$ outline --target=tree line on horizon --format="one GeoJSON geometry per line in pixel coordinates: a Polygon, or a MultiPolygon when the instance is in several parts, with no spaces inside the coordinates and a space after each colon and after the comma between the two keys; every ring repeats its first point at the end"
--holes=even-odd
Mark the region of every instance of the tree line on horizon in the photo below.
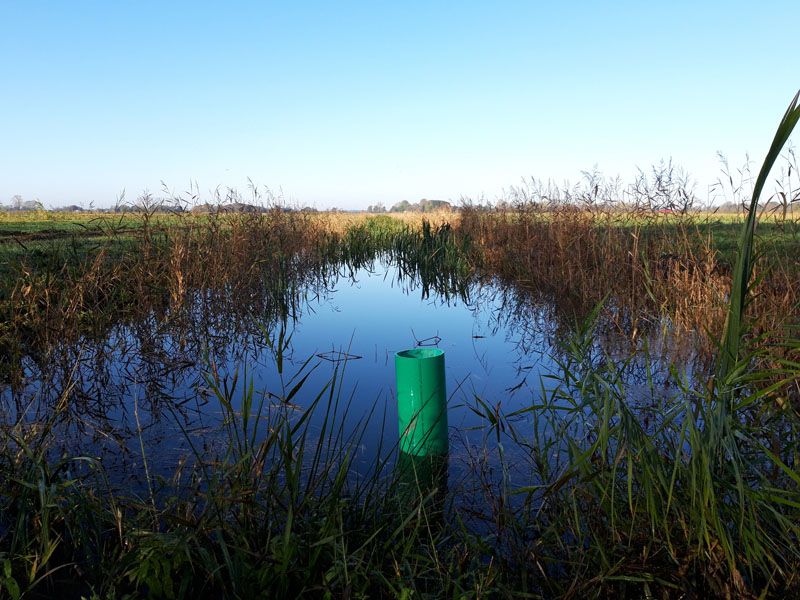
{"type": "Polygon", "coordinates": [[[453,206],[450,202],[442,200],[422,199],[416,203],[412,203],[407,200],[403,200],[394,204],[388,211],[383,203],[378,203],[368,206],[367,211],[371,213],[422,212],[426,212],[446,210],[452,210],[453,206]]]}

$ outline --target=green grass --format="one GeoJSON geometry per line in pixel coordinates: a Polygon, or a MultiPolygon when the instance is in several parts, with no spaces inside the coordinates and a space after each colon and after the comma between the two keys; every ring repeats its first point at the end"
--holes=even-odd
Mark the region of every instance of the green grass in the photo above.
{"type": "MultiPolygon", "coordinates": [[[[110,235],[114,230],[137,229],[141,227],[143,222],[142,217],[138,215],[120,215],[96,212],[68,213],[53,211],[24,211],[20,212],[0,212],[0,240],[16,236],[49,236],[54,237],[85,234],[99,234],[110,235]]],[[[154,223],[161,224],[168,224],[175,221],[175,217],[168,215],[156,215],[151,218],[154,223]]]]}
{"type": "MultiPolygon", "coordinates": [[[[800,271],[800,222],[789,222],[785,224],[771,220],[765,220],[758,223],[756,243],[766,265],[773,267],[784,266],[796,272],[800,271]]],[[[694,218],[690,227],[698,246],[706,239],[711,239],[711,246],[718,254],[718,260],[729,267],[734,265],[738,252],[739,240],[743,219],[735,217],[729,218],[720,218],[713,216],[706,218],[694,218]]],[[[667,237],[677,236],[678,225],[660,225],[644,226],[644,234],[655,234],[667,237]]]]}

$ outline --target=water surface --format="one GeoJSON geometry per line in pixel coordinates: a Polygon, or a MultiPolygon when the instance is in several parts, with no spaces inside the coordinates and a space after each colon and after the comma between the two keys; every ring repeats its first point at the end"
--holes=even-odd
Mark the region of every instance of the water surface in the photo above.
{"type": "MultiPolygon", "coordinates": [[[[381,459],[393,455],[398,437],[394,374],[394,353],[420,345],[436,346],[445,352],[453,474],[503,445],[506,452],[532,438],[533,407],[554,384],[549,376],[558,372],[563,353],[560,347],[572,324],[552,302],[543,302],[532,293],[490,278],[476,278],[456,286],[437,286],[402,271],[386,257],[356,269],[348,267],[298,279],[288,292],[271,303],[222,302],[213,294],[195,294],[182,310],[118,324],[100,338],[85,338],[50,348],[45,354],[24,357],[22,383],[0,387],[4,424],[21,419],[35,426],[55,416],[61,444],[56,451],[97,456],[118,481],[132,481],[146,472],[167,475],[195,452],[205,456],[221,451],[225,438],[220,428],[225,414],[219,395],[228,397],[238,412],[248,392],[256,405],[300,414],[313,403],[324,407],[313,415],[311,428],[322,427],[328,403],[342,426],[342,437],[357,436],[354,469],[366,473],[381,459]],[[492,426],[487,413],[504,416],[515,432],[492,426]]],[[[646,366],[630,361],[627,384],[633,394],[657,373],[666,374],[668,361],[655,364],[649,358],[646,366]]],[[[597,339],[599,356],[626,359],[626,342],[597,339]]],[[[258,436],[268,434],[266,420],[258,436]]]]}

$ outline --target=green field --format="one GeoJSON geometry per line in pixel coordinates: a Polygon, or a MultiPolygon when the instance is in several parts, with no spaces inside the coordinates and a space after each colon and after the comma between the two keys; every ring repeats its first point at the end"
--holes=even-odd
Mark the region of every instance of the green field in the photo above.
{"type": "MultiPolygon", "coordinates": [[[[134,233],[144,226],[144,218],[138,214],[118,215],[95,212],[76,213],[46,211],[13,213],[0,211],[0,252],[15,251],[15,246],[48,240],[72,241],[82,243],[87,240],[94,244],[103,239],[134,233]]],[[[641,229],[645,235],[665,237],[684,235],[687,231],[698,243],[710,238],[712,246],[719,254],[721,260],[731,264],[734,260],[744,217],[731,214],[698,213],[685,217],[646,218],[634,215],[619,215],[598,219],[598,224],[614,223],[622,229],[641,229]]],[[[796,263],[800,246],[800,219],[782,222],[776,217],[760,219],[756,236],[763,252],[772,260],[786,259],[791,264],[796,263]]],[[[188,215],[157,215],[149,217],[149,226],[156,228],[166,228],[193,223],[201,223],[209,217],[188,215]]],[[[367,212],[351,216],[354,223],[372,218],[367,212]]],[[[41,250],[47,246],[36,244],[36,248],[41,250]]]]}

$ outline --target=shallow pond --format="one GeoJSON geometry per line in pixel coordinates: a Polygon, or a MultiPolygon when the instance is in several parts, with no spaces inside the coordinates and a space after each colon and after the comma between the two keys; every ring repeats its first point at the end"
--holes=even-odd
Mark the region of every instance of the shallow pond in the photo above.
{"type": "MultiPolygon", "coordinates": [[[[532,411],[519,413],[539,402],[544,392],[555,385],[548,376],[559,370],[560,342],[574,323],[551,303],[537,301],[535,295],[491,279],[475,280],[447,289],[405,274],[386,258],[358,268],[345,267],[301,279],[277,302],[277,310],[259,315],[239,299],[233,306],[202,295],[195,296],[187,310],[117,325],[98,339],[86,338],[50,349],[46,355],[25,357],[21,383],[0,387],[4,424],[21,419],[34,426],[49,422],[60,429],[60,452],[98,456],[113,479],[126,484],[143,475],[145,467],[153,474],[168,475],[190,455],[219,453],[226,439],[220,427],[226,415],[241,419],[241,407],[249,393],[252,413],[280,410],[299,415],[316,401],[319,406],[310,420],[312,430],[323,427],[329,411],[341,425],[336,434],[356,448],[354,471],[367,473],[379,458],[392,457],[398,442],[394,354],[407,348],[432,345],[445,351],[452,478],[501,444],[512,455],[520,440],[531,439],[532,411]],[[229,413],[220,397],[231,400],[229,413]]],[[[629,364],[627,383],[632,392],[666,372],[668,361],[656,362],[643,365],[629,364]]],[[[626,358],[631,351],[622,338],[613,343],[608,335],[595,343],[602,356],[626,358]]]]}

